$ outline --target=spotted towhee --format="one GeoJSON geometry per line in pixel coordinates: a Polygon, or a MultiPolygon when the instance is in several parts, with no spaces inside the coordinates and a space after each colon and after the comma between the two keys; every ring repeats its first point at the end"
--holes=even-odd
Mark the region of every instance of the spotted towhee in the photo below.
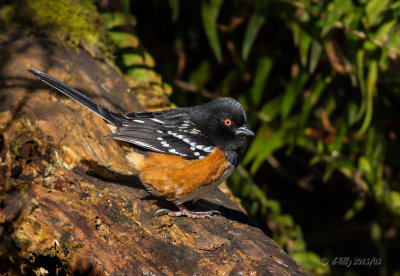
{"type": "Polygon", "coordinates": [[[28,70],[42,81],[52,87],[81,104],[103,118],[108,124],[113,133],[109,137],[129,143],[131,147],[126,156],[127,160],[139,177],[143,184],[151,194],[163,197],[177,205],[180,211],[171,211],[167,209],[159,209],[156,214],[167,214],[171,216],[186,216],[194,218],[210,217],[217,211],[200,212],[192,211],[185,208],[183,203],[197,200],[207,193],[213,190],[230,175],[239,162],[242,150],[246,142],[245,136],[253,136],[254,134],[247,126],[246,114],[240,103],[230,98],[219,98],[203,105],[185,108],[169,109],[157,112],[142,112],[114,113],[94,101],[79,91],[44,73],[35,69],[28,70]]]}

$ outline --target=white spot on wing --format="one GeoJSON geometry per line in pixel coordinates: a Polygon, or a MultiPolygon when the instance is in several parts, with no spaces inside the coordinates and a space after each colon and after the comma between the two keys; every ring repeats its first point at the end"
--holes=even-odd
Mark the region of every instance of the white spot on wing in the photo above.
{"type": "Polygon", "coordinates": [[[160,141],[163,141],[163,139],[164,138],[160,137],[155,138],[160,141]]]}
{"type": "Polygon", "coordinates": [[[187,156],[187,154],[185,154],[178,152],[174,149],[169,149],[168,151],[171,153],[176,154],[182,156],[187,156]]]}
{"type": "Polygon", "coordinates": [[[132,121],[139,123],[144,123],[144,121],[142,120],[136,120],[138,119],[132,121]]]}
{"type": "Polygon", "coordinates": [[[203,151],[208,152],[213,152],[214,148],[210,146],[208,147],[203,148],[203,151]]]}
{"type": "Polygon", "coordinates": [[[159,133],[163,133],[163,131],[159,130],[156,131],[159,133]]]}
{"type": "Polygon", "coordinates": [[[196,156],[200,156],[200,153],[198,152],[194,152],[195,157],[196,156]]]}
{"type": "Polygon", "coordinates": [[[170,146],[167,142],[163,141],[162,140],[161,145],[165,147],[170,147],[170,146]]]}
{"type": "Polygon", "coordinates": [[[196,148],[202,150],[203,150],[204,146],[202,145],[196,145],[196,148]]]}
{"type": "Polygon", "coordinates": [[[157,122],[163,124],[164,122],[155,118],[150,119],[155,122],[157,122]]]}
{"type": "Polygon", "coordinates": [[[156,148],[149,144],[139,140],[131,139],[130,138],[129,142],[142,147],[150,149],[157,151],[160,151],[160,149],[156,148]]]}

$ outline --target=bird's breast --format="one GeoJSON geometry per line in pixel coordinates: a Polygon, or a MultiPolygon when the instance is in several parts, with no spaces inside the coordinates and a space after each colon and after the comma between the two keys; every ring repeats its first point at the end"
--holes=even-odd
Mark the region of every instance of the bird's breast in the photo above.
{"type": "Polygon", "coordinates": [[[229,164],[224,153],[217,148],[203,159],[195,160],[187,160],[180,157],[152,152],[145,155],[135,152],[128,153],[127,159],[130,164],[137,172],[141,180],[150,192],[158,196],[164,196],[169,200],[179,203],[199,198],[220,184],[225,179],[226,179],[233,170],[233,166],[229,164]]]}

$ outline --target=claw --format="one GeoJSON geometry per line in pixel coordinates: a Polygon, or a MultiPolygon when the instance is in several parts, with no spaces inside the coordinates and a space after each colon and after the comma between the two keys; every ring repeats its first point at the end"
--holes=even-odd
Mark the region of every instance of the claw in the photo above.
{"type": "Polygon", "coordinates": [[[172,211],[168,209],[158,209],[154,214],[154,216],[166,215],[170,213],[172,211]]]}
{"type": "Polygon", "coordinates": [[[193,218],[212,218],[212,215],[216,214],[221,215],[220,211],[215,210],[209,211],[193,211],[189,210],[181,204],[176,204],[179,209],[179,211],[172,211],[168,209],[160,209],[156,211],[154,215],[157,216],[164,215],[168,215],[171,217],[185,216],[193,218]]]}

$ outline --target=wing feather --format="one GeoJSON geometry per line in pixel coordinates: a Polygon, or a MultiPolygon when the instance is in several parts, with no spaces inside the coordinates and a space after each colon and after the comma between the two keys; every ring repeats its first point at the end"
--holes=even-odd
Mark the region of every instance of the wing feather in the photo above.
{"type": "MultiPolygon", "coordinates": [[[[150,151],[168,154],[181,157],[187,159],[202,159],[210,153],[214,151],[215,147],[203,134],[187,121],[183,121],[181,115],[177,116],[166,116],[165,114],[155,113],[148,112],[132,113],[122,114],[126,119],[115,133],[108,135],[114,139],[124,141],[130,143],[134,146],[150,151]]],[[[177,115],[175,113],[171,115],[177,115]]]]}

